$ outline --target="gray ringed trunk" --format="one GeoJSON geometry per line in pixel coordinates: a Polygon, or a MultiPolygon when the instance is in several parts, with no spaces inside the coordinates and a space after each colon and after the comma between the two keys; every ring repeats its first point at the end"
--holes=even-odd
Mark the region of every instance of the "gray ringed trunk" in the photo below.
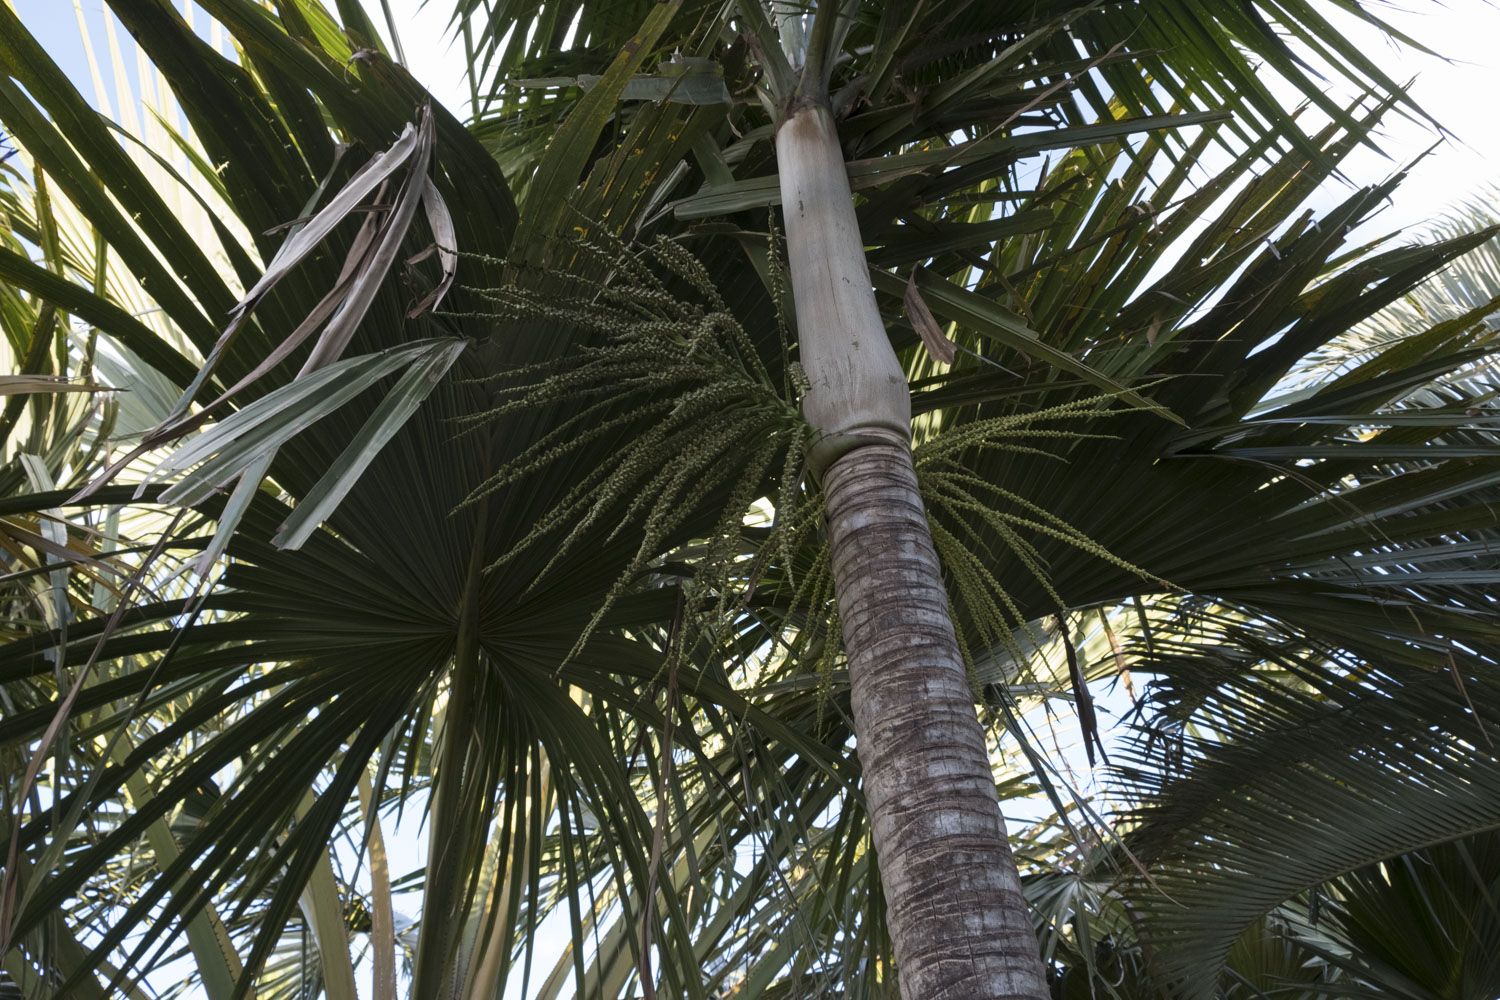
{"type": "Polygon", "coordinates": [[[985,743],[956,641],[908,446],[904,441],[863,445],[834,460],[824,480],[834,576],[849,666],[858,750],[903,996],[910,1000],[934,998],[1034,998],[1047,996],[1035,934],[1006,837],[985,743]]]}
{"type": "Polygon", "coordinates": [[[1040,1000],[1049,996],[1028,909],[1005,832],[988,755],[954,632],[939,566],[917,485],[909,439],[910,393],[876,307],[835,124],[825,106],[798,108],[777,131],[776,142],[788,255],[797,317],[800,360],[810,380],[803,411],[821,436],[811,458],[822,473],[836,593],[848,656],[857,744],[902,994],[908,1000],[1040,1000]]]}

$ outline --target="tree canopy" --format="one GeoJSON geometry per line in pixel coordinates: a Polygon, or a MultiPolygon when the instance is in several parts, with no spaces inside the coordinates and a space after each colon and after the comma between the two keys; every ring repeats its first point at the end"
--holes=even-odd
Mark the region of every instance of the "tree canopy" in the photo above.
{"type": "Polygon", "coordinates": [[[1024,817],[1017,854],[1057,996],[1257,995],[1265,989],[1479,999],[1497,990],[1494,829],[1500,825],[1495,541],[1500,484],[1491,363],[1500,297],[1494,219],[1477,207],[1424,234],[1349,244],[1402,178],[1349,185],[1330,211],[1304,209],[1387,115],[1424,113],[1329,20],[1340,3],[861,3],[794,8],[673,2],[453,4],[473,84],[468,120],[433,102],[355,2],[198,0],[195,23],[164,0],[109,0],[141,55],[140,92],[90,102],[10,8],[0,4],[0,117],[18,153],[1,163],[0,318],[8,351],[0,477],[0,708],[6,776],[3,967],[27,996],[149,996],[181,958],[207,996],[352,996],[357,976],[410,996],[887,996],[895,983],[852,740],[848,687],[807,445],[770,135],[790,78],[781,39],[800,30],[830,87],[877,300],[911,385],[916,466],[1006,811],[1024,817]],[[419,871],[390,871],[384,839],[419,822],[434,847],[419,871]],[[1082,795],[1061,742],[1100,751],[1106,792],[1082,795]],[[418,923],[399,928],[392,895],[421,892],[418,923]],[[536,949],[543,925],[566,930],[561,956],[536,949]],[[1101,702],[1129,703],[1127,724],[1106,730],[1101,702]],[[1286,107],[1273,76],[1309,103],[1286,107]],[[1339,105],[1329,79],[1362,94],[1339,105]]]}

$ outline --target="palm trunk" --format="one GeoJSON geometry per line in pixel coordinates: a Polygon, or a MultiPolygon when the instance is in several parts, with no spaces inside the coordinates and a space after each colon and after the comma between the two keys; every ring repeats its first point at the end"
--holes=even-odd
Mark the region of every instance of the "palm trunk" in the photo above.
{"type": "Polygon", "coordinates": [[[835,124],[825,106],[801,106],[779,127],[776,142],[789,265],[797,314],[800,360],[810,380],[803,411],[820,434],[811,458],[822,471],[835,584],[850,672],[857,746],[903,996],[909,1000],[940,998],[1047,998],[1036,938],[1006,836],[984,739],[956,639],[910,452],[910,392],[876,307],[835,124]]]}

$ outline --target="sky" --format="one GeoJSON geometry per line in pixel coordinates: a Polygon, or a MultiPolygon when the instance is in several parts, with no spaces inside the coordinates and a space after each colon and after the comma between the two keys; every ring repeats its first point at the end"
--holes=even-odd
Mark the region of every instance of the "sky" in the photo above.
{"type": "MultiPolygon", "coordinates": [[[[1494,112],[1494,97],[1500,90],[1500,6],[1490,0],[1410,0],[1398,7],[1376,1],[1370,4],[1402,31],[1442,54],[1441,58],[1397,46],[1349,16],[1343,18],[1350,36],[1396,80],[1411,81],[1414,99],[1450,132],[1437,149],[1419,162],[1371,228],[1376,232],[1403,231],[1418,235],[1423,224],[1500,182],[1500,124],[1494,112]]],[[[413,75],[462,118],[466,115],[467,85],[463,72],[462,48],[449,30],[444,1],[387,0],[413,75]]],[[[19,14],[86,96],[93,97],[73,0],[12,0],[19,14]]],[[[1414,160],[1438,139],[1429,123],[1391,117],[1380,135],[1385,155],[1365,148],[1352,156],[1344,170],[1351,184],[1375,183],[1414,160]]],[[[388,832],[395,875],[423,864],[424,839],[411,828],[388,832]]],[[[96,50],[102,57],[109,43],[102,29],[102,0],[78,0],[96,50]]],[[[1343,192],[1330,188],[1314,199],[1314,208],[1326,208],[1339,201],[1343,192]]],[[[363,0],[376,24],[384,24],[381,0],[363,0]]],[[[415,917],[416,898],[397,903],[415,917]]],[[[1500,202],[1500,186],[1491,190],[1494,202],[1500,202]]],[[[127,56],[127,76],[135,77],[127,56]]]]}
{"type": "MultiPolygon", "coordinates": [[[[1439,54],[1441,58],[1402,47],[1347,14],[1339,20],[1351,36],[1395,81],[1410,84],[1413,99],[1448,131],[1440,147],[1421,160],[1395,194],[1391,207],[1381,215],[1376,228],[1393,230],[1420,226],[1500,182],[1500,134],[1493,101],[1500,84],[1500,6],[1490,0],[1407,0],[1399,6],[1377,2],[1365,4],[1390,21],[1393,26],[1439,54]]],[[[1382,130],[1381,142],[1387,157],[1365,148],[1353,155],[1344,170],[1350,180],[1360,184],[1374,183],[1420,156],[1438,139],[1429,123],[1389,117],[1382,130]]]]}

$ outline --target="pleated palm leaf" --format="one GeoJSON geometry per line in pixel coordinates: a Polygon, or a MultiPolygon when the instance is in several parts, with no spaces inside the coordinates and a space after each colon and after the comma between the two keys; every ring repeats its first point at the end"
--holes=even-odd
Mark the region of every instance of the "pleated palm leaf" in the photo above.
{"type": "MultiPolygon", "coordinates": [[[[0,320],[11,371],[0,377],[0,425],[5,445],[0,471],[0,545],[6,567],[0,583],[6,642],[38,634],[54,634],[59,640],[46,656],[56,663],[70,626],[110,610],[131,579],[128,538],[144,538],[166,525],[166,518],[117,510],[109,517],[73,516],[45,501],[60,486],[72,485],[107,453],[108,437],[121,420],[120,398],[92,380],[101,357],[97,340],[70,338],[65,316],[47,302],[6,284],[0,291],[0,320]]],[[[35,251],[47,273],[59,275],[70,269],[88,272],[101,284],[106,280],[100,248],[71,241],[65,212],[42,182],[34,188],[8,187],[2,200],[10,225],[4,237],[8,253],[35,251]]],[[[0,707],[8,718],[47,704],[67,677],[60,667],[45,677],[8,684],[0,693],[0,707]]],[[[32,943],[47,936],[65,968],[73,968],[87,952],[61,913],[55,913],[33,934],[32,943]]],[[[98,766],[97,747],[85,744],[63,748],[53,761],[54,771],[76,777],[98,766]]],[[[30,762],[23,748],[11,745],[3,753],[8,792],[15,795],[30,762]]],[[[34,986],[25,964],[8,955],[2,971],[25,987],[34,986]]],[[[13,182],[23,174],[14,164],[4,167],[13,182]]],[[[6,863],[8,873],[22,866],[16,858],[6,863]]]]}
{"type": "MultiPolygon", "coordinates": [[[[1229,951],[1216,994],[1228,998],[1274,995],[1305,999],[1341,997],[1484,998],[1495,990],[1494,842],[1492,832],[1409,853],[1355,870],[1295,898],[1246,928],[1229,951]]],[[[1054,990],[1063,998],[1086,997],[1107,982],[1111,994],[1122,998],[1159,996],[1147,974],[1147,958],[1122,911],[1104,904],[1091,912],[1094,954],[1088,962],[1073,953],[1054,990]]]]}
{"type": "MultiPolygon", "coordinates": [[[[1303,996],[1394,995],[1487,996],[1487,874],[1467,862],[1491,835],[1454,841],[1493,826],[1493,646],[1482,611],[1493,569],[1472,554],[1488,549],[1489,484],[1482,480],[1424,506],[1377,509],[1350,493],[1351,517],[1396,516],[1404,532],[1383,531],[1366,549],[1340,557],[1337,571],[1300,572],[1308,580],[1352,584],[1384,614],[1420,615],[1411,598],[1463,610],[1474,625],[1463,637],[1414,629],[1397,639],[1378,627],[1328,628],[1313,604],[1288,617],[1195,596],[1148,602],[1131,637],[1093,652],[1094,670],[1127,667],[1143,695],[1132,713],[1133,730],[1115,751],[1117,794],[1136,809],[1122,813],[1125,854],[1106,842],[1038,880],[1038,907],[1058,929],[1042,935],[1067,969],[1057,986],[1066,997],[1108,985],[1120,996],[1156,996],[1163,987],[1234,997],[1268,991],[1303,996]],[[1346,929],[1337,915],[1346,891],[1355,910],[1346,929]],[[1400,892],[1429,892],[1435,903],[1413,906],[1400,892]],[[1409,941],[1443,940],[1443,948],[1404,951],[1409,941]],[[1437,874],[1444,865],[1463,866],[1463,877],[1437,874]]],[[[1495,242],[1492,238],[1297,362],[1271,397],[1307,406],[1352,373],[1380,373],[1389,360],[1457,330],[1487,343],[1496,309],[1495,242]]],[[[1357,438],[1374,443],[1382,428],[1431,426],[1432,414],[1460,405],[1471,424],[1463,444],[1477,450],[1491,443],[1485,404],[1494,392],[1492,364],[1482,354],[1400,390],[1357,438]]],[[[1424,243],[1459,233],[1485,233],[1495,218],[1483,201],[1422,233],[1424,243]]],[[[1401,477],[1431,467],[1409,461],[1384,463],[1379,481],[1391,490],[1401,477]]],[[[1303,426],[1348,421],[1304,412],[1303,426]]],[[[1317,466],[1304,458],[1297,474],[1317,466]]]]}
{"type": "MultiPolygon", "coordinates": [[[[179,594],[16,640],[0,651],[0,679],[55,694],[0,724],[8,746],[33,748],[65,695],[48,652],[64,644],[63,676],[81,685],[68,737],[129,730],[127,751],[53,787],[59,810],[31,809],[13,834],[33,869],[12,910],[15,954],[41,987],[142,975],[185,924],[209,995],[301,988],[261,970],[294,943],[300,901],[331,997],[353,989],[329,844],[340,828],[375,849],[368,802],[426,808],[431,838],[410,994],[495,996],[518,977],[533,992],[878,996],[894,987],[893,950],[851,744],[850,698],[816,518],[817,485],[798,469],[800,367],[785,361],[794,306],[771,207],[779,197],[762,94],[785,94],[773,26],[757,10],[616,5],[597,23],[564,7],[497,11],[473,38],[477,82],[526,69],[467,129],[426,100],[350,4],[343,29],[317,5],[203,4],[238,46],[226,59],[162,2],[112,4],[183,106],[183,186],[200,191],[219,246],[188,230],[160,192],[170,188],[90,110],[13,15],[0,10],[6,82],[0,118],[171,323],[163,334],[73,268],[64,281],[14,248],[1,259],[7,280],[90,327],[201,404],[226,394],[209,431],[187,441],[169,497],[219,521],[177,544],[227,552],[227,572],[185,609],[179,594]],[[155,871],[126,877],[108,930],[68,953],[37,933],[111,879],[110,862],[151,837],[155,871]],[[573,942],[555,970],[532,968],[539,922],[562,913],[573,942]],[[64,850],[55,817],[104,813],[129,796],[130,810],[64,850]],[[159,827],[211,780],[223,785],[194,826],[159,827]],[[404,288],[387,271],[435,242],[404,288]],[[316,332],[315,366],[285,344],[316,332]],[[587,524],[570,545],[538,529],[587,524]],[[664,385],[700,406],[661,408],[664,385]],[[457,249],[457,284],[434,304],[457,249]]],[[[1220,12],[1189,45],[1169,33],[1194,11],[1069,4],[1017,18],[997,7],[824,14],[810,24],[846,152],[879,307],[914,390],[916,462],[962,643],[995,725],[1019,736],[1026,706],[1085,684],[1030,663],[1011,631],[1039,618],[1139,597],[1200,595],[1265,628],[1395,661],[1414,678],[1450,654],[1413,641],[1439,630],[1465,659],[1489,641],[1476,584],[1422,579],[1433,530],[1484,532],[1482,512],[1449,502],[1485,487],[1490,447],[1464,399],[1370,437],[1371,415],[1484,356],[1489,332],[1473,323],[1443,323],[1289,402],[1268,398],[1301,360],[1484,239],[1475,235],[1345,260],[1342,236],[1388,189],[1361,191],[1317,226],[1296,211],[1389,104],[1328,109],[1333,125],[1306,135],[1262,91],[1243,46],[1308,82],[1255,14],[1220,12]],[[1380,566],[1413,567],[1375,603],[1346,565],[1389,538],[1380,566]],[[1219,137],[1237,153],[1222,175],[1199,188],[1189,173],[1219,137]],[[1387,505],[1356,515],[1341,494],[1368,481],[1387,505]],[[1026,158],[1050,149],[1057,165],[1021,185],[1026,158]]],[[[383,874],[368,906],[377,993],[394,991],[397,939],[383,874]]],[[[1277,14],[1324,39],[1354,79],[1396,92],[1307,7],[1277,14]]],[[[69,490],[32,497],[34,505],[115,505],[134,490],[114,485],[76,501],[69,490]]],[[[1344,870],[1342,856],[1297,874],[1286,895],[1344,870]]],[[[158,414],[170,432],[190,429],[187,412],[158,414]]],[[[1412,831],[1383,833],[1392,854],[1412,831]]]]}

